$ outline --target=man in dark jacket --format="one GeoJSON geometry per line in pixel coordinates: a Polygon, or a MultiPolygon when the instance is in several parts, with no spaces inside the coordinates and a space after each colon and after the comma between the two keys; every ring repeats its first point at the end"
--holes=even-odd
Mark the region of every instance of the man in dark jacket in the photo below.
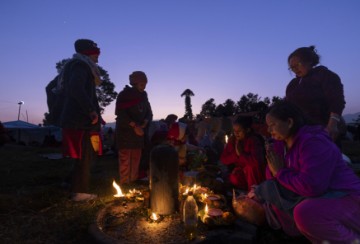
{"type": "Polygon", "coordinates": [[[147,131],[153,117],[152,110],[145,90],[147,82],[147,78],[144,72],[140,71],[134,71],[129,77],[131,87],[127,85],[125,87],[118,95],[116,103],[116,108],[115,112],[116,116],[116,144],[118,152],[119,171],[120,179],[120,184],[129,183],[138,179],[140,161],[145,142],[147,139],[147,131]]]}
{"type": "Polygon", "coordinates": [[[101,84],[100,73],[97,64],[100,51],[96,43],[91,40],[85,39],[80,39],[75,42],[75,48],[76,52],[71,60],[64,66],[64,71],[60,73],[60,78],[58,86],[63,88],[64,96],[64,105],[61,117],[61,123],[63,138],[63,154],[76,160],[73,169],[71,187],[73,201],[83,201],[95,199],[96,195],[88,193],[90,173],[90,168],[96,156],[96,151],[99,151],[98,145],[100,126],[100,109],[96,94],[96,86],[101,84]]]}

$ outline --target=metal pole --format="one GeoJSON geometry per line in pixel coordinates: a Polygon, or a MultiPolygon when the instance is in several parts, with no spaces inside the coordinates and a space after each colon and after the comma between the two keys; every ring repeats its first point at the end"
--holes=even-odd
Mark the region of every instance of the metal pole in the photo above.
{"type": "Polygon", "coordinates": [[[18,121],[20,117],[21,104],[20,102],[19,104],[18,117],[18,121]]]}
{"type": "Polygon", "coordinates": [[[21,102],[18,102],[19,107],[18,116],[18,121],[20,118],[21,105],[25,103],[23,101],[19,101],[21,102]]]}

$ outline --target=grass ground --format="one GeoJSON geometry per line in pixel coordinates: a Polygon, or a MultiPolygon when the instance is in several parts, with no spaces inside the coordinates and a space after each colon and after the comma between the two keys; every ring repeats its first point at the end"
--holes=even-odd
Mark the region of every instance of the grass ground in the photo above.
{"type": "Polygon", "coordinates": [[[87,230],[88,226],[93,222],[96,212],[112,200],[113,191],[112,186],[112,181],[117,174],[117,166],[116,159],[112,156],[102,156],[94,167],[91,190],[100,196],[98,200],[87,203],[73,203],[68,198],[69,192],[60,186],[64,179],[68,176],[72,166],[71,160],[67,159],[52,160],[44,158],[41,154],[59,152],[59,149],[49,148],[33,148],[20,146],[6,145],[0,149],[0,217],[0,243],[91,243],[87,230]]]}
{"type": "MultiPolygon", "coordinates": [[[[114,190],[112,186],[112,181],[117,178],[117,159],[113,156],[103,156],[99,158],[92,171],[91,191],[99,195],[99,199],[86,203],[73,203],[68,198],[69,192],[60,185],[69,174],[72,166],[71,160],[67,159],[51,160],[40,155],[59,152],[59,149],[53,148],[28,147],[12,145],[6,145],[0,148],[0,243],[93,243],[88,233],[88,227],[92,223],[97,212],[108,204],[113,201],[114,190]]],[[[360,142],[354,143],[345,143],[343,150],[353,161],[360,161],[360,142]]]]}

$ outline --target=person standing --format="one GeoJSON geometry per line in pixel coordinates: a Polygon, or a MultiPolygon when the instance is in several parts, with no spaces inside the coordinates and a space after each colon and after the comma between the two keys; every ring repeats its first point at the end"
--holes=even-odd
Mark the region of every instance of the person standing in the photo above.
{"type": "Polygon", "coordinates": [[[314,46],[310,46],[308,47],[301,47],[292,52],[288,57],[288,61],[289,69],[297,76],[289,82],[286,88],[286,93],[285,100],[292,102],[301,109],[309,122],[313,124],[323,125],[328,132],[331,138],[335,141],[339,138],[342,120],[341,116],[346,103],[344,96],[343,85],[338,75],[330,70],[326,67],[319,64],[320,58],[314,46]]]}
{"type": "Polygon", "coordinates": [[[72,172],[71,189],[72,194],[71,199],[74,201],[82,201],[96,199],[96,195],[88,193],[90,176],[90,168],[97,157],[95,150],[99,151],[98,144],[92,142],[99,141],[100,123],[101,119],[100,114],[100,109],[96,93],[96,86],[101,85],[100,73],[97,64],[100,53],[100,49],[94,41],[87,39],[77,39],[74,44],[76,53],[73,56],[71,60],[66,63],[63,70],[60,75],[58,86],[63,88],[64,96],[64,104],[60,120],[60,124],[62,129],[63,143],[63,155],[73,158],[75,161],[72,172]]]}
{"type": "Polygon", "coordinates": [[[145,89],[148,81],[145,73],[141,71],[135,71],[129,76],[130,84],[131,86],[126,85],[124,89],[119,93],[116,102],[116,107],[115,111],[116,119],[116,145],[118,152],[119,173],[120,177],[120,184],[130,183],[138,179],[140,162],[143,148],[147,139],[148,128],[153,118],[152,110],[145,89]]]}

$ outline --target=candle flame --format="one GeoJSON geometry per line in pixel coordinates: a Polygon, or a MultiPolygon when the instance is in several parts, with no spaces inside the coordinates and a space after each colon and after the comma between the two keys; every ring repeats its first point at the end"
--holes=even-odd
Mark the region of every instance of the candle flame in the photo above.
{"type": "Polygon", "coordinates": [[[208,205],[206,204],[205,208],[204,212],[205,210],[205,214],[207,214],[209,209],[208,210],[208,205]]]}
{"type": "Polygon", "coordinates": [[[156,221],[158,219],[158,215],[157,217],[156,213],[152,213],[152,218],[151,216],[152,220],[156,221]]]}
{"type": "Polygon", "coordinates": [[[228,137],[229,136],[225,135],[225,143],[228,143],[228,137]]]}
{"type": "Polygon", "coordinates": [[[202,193],[201,196],[202,200],[204,201],[207,197],[207,193],[202,193]]]}
{"type": "Polygon", "coordinates": [[[124,197],[124,195],[121,190],[120,186],[116,184],[115,179],[113,182],[113,187],[117,190],[117,194],[112,196],[116,197],[124,197]]]}
{"type": "Polygon", "coordinates": [[[184,193],[183,194],[183,195],[187,195],[189,191],[189,188],[186,188],[184,193]]]}
{"type": "Polygon", "coordinates": [[[202,186],[196,186],[198,185],[194,184],[193,188],[193,192],[195,195],[196,190],[202,186]]]}

